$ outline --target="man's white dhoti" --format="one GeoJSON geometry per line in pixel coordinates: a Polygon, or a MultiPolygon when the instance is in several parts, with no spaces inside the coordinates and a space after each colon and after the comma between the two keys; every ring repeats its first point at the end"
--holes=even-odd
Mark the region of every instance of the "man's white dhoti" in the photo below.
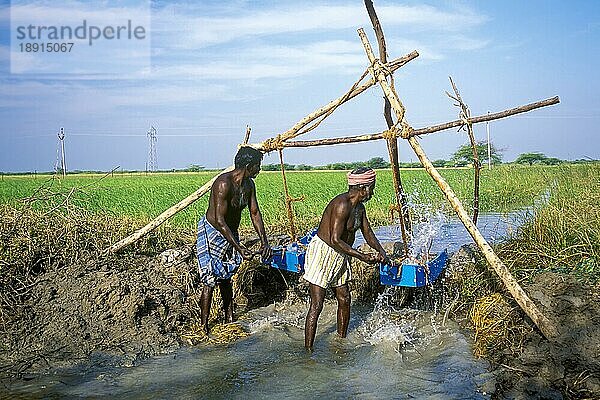
{"type": "Polygon", "coordinates": [[[306,252],[303,278],[307,281],[323,288],[332,287],[337,287],[346,284],[351,278],[350,257],[337,251],[328,245],[316,235],[309,244],[306,252]]]}

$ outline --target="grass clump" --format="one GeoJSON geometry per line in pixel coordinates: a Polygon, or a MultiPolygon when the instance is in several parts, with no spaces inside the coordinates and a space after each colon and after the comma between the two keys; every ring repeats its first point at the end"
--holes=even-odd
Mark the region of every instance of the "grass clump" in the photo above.
{"type": "Polygon", "coordinates": [[[549,197],[547,202],[534,211],[535,215],[520,228],[515,236],[498,247],[498,254],[515,273],[520,280],[526,280],[543,271],[549,271],[572,274],[584,281],[593,285],[600,283],[600,165],[594,164],[585,168],[561,167],[549,183],[549,197]]]}
{"type": "MultiPolygon", "coordinates": [[[[528,218],[508,240],[495,246],[495,251],[516,279],[526,287],[537,274],[550,271],[574,276],[579,280],[600,290],[600,164],[556,167],[546,177],[548,189],[546,199],[534,205],[528,218]]],[[[527,323],[523,313],[508,293],[500,280],[477,251],[465,256],[470,260],[463,269],[459,269],[452,274],[450,281],[459,301],[455,309],[456,315],[466,315],[468,324],[473,330],[475,338],[474,349],[475,354],[493,360],[499,359],[508,352],[514,354],[519,350],[524,338],[533,328],[527,323]]]]}
{"type": "Polygon", "coordinates": [[[202,326],[199,322],[194,322],[181,336],[190,345],[204,344],[219,345],[225,345],[246,337],[250,335],[239,323],[219,324],[212,326],[208,335],[205,332],[202,326]]]}

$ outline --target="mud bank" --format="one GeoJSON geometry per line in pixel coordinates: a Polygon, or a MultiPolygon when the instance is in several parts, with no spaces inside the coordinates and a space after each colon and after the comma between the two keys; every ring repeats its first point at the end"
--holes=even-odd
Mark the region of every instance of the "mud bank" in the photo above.
{"type": "Polygon", "coordinates": [[[559,336],[551,341],[545,340],[535,329],[525,337],[520,351],[515,354],[503,354],[499,361],[497,381],[500,389],[508,398],[529,396],[535,398],[559,399],[563,397],[570,398],[600,398],[600,300],[597,293],[592,288],[578,282],[574,277],[551,273],[544,273],[534,278],[533,283],[526,288],[531,297],[559,331],[559,336]]]}
{"type": "MultiPolygon", "coordinates": [[[[193,246],[165,252],[157,257],[94,260],[43,273],[32,290],[30,298],[12,322],[3,327],[0,355],[3,379],[28,379],[39,373],[47,373],[97,359],[109,365],[134,365],[143,358],[170,352],[185,344],[180,335],[197,319],[199,294],[195,275],[196,263],[193,246]]],[[[490,359],[494,367],[497,398],[600,398],[600,300],[597,292],[570,276],[546,273],[537,276],[525,289],[559,330],[560,336],[551,342],[545,340],[521,314],[519,322],[527,331],[517,349],[504,350],[490,359]]],[[[286,298],[304,301],[307,290],[296,274],[280,272],[257,264],[245,263],[235,277],[236,314],[286,298]]],[[[433,296],[445,296],[441,303],[446,308],[438,310],[456,318],[466,331],[471,328],[466,309],[460,310],[454,302],[457,278],[482,273],[476,261],[477,253],[467,245],[452,257],[445,282],[439,280],[433,296]]],[[[371,303],[381,290],[376,269],[361,263],[354,263],[352,293],[354,301],[371,303]]],[[[387,252],[399,251],[398,244],[389,243],[385,245],[387,252]]],[[[410,305],[410,294],[399,301],[410,305]]]]}
{"type": "MultiPolygon", "coordinates": [[[[114,256],[107,258],[96,258],[44,272],[36,277],[36,283],[29,288],[27,299],[0,329],[2,337],[0,349],[0,379],[21,379],[63,368],[69,368],[92,359],[115,366],[133,366],[138,361],[154,355],[169,353],[189,342],[181,338],[199,318],[199,300],[201,288],[197,281],[197,264],[194,245],[166,251],[157,256],[114,256]]],[[[255,263],[244,263],[233,281],[236,294],[236,311],[237,315],[252,307],[257,307],[281,300],[285,295],[287,286],[277,271],[255,263]]],[[[213,314],[218,316],[220,299],[217,291],[213,300],[213,314]]]]}
{"type": "Polygon", "coordinates": [[[120,365],[131,365],[139,358],[161,353],[177,348],[179,344],[178,331],[191,316],[186,303],[185,287],[177,284],[157,260],[144,258],[130,259],[126,266],[113,264],[109,260],[69,266],[40,276],[37,284],[32,290],[29,300],[23,306],[17,318],[5,327],[0,363],[5,366],[3,374],[18,378],[26,377],[28,373],[48,371],[57,367],[67,367],[80,360],[84,360],[96,352],[105,352],[107,358],[120,365]]]}
{"type": "MultiPolygon", "coordinates": [[[[498,310],[502,304],[496,305],[496,320],[491,322],[502,324],[516,340],[511,343],[505,339],[503,343],[496,342],[488,347],[494,347],[485,355],[492,364],[496,380],[496,397],[514,399],[600,399],[600,295],[598,289],[580,282],[572,275],[545,272],[535,276],[530,282],[521,282],[524,289],[557,329],[560,335],[550,341],[545,339],[505,291],[493,274],[481,261],[481,256],[473,245],[466,245],[453,255],[448,270],[447,286],[452,293],[457,288],[452,286],[459,280],[463,285],[466,276],[486,275],[488,280],[495,280],[493,295],[502,294],[510,311],[504,313],[498,310]]],[[[455,316],[466,330],[473,330],[473,311],[463,310],[455,316]]],[[[470,290],[483,292],[484,290],[473,285],[470,290]]]]}

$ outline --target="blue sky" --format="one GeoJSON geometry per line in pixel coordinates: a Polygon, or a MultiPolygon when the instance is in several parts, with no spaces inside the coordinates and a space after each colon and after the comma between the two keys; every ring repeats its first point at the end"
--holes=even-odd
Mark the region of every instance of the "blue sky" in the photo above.
{"type": "MultiPolygon", "coordinates": [[[[64,65],[64,74],[36,74],[33,62],[22,61],[19,72],[32,68],[29,73],[11,73],[10,3],[4,0],[0,5],[0,171],[51,171],[57,159],[57,129],[65,126],[68,169],[144,169],[148,151],[146,132],[152,124],[158,129],[158,168],[183,168],[193,163],[215,168],[229,165],[248,123],[252,128],[254,143],[286,130],[301,118],[347,91],[368,65],[355,29],[364,27],[376,49],[375,39],[362,1],[266,1],[150,2],[151,57],[147,65],[110,75],[77,73],[77,64],[64,65]]],[[[408,122],[416,128],[456,119],[458,111],[443,92],[451,88],[447,77],[452,75],[473,115],[496,111],[559,95],[561,104],[490,124],[493,143],[504,151],[504,159],[509,162],[522,152],[538,151],[562,159],[600,158],[600,142],[597,138],[600,115],[600,49],[600,3],[593,1],[375,1],[386,36],[390,59],[418,49],[421,56],[395,72],[396,88],[406,107],[408,122]]],[[[381,90],[375,86],[337,111],[316,130],[306,135],[306,139],[378,132],[384,129],[381,90]]],[[[291,149],[285,153],[288,163],[326,164],[335,161],[363,160],[387,154],[383,141],[308,150],[291,149]]],[[[34,1],[40,16],[48,15],[47,7],[76,21],[81,15],[72,10],[100,12],[121,7],[120,15],[138,15],[140,2],[81,2],[73,1],[34,1]]],[[[432,159],[446,158],[468,139],[464,134],[451,130],[421,138],[422,145],[432,159]]],[[[102,60],[122,65],[136,55],[102,53],[102,60]]],[[[401,161],[417,160],[404,142],[400,148],[401,161]]],[[[475,126],[477,138],[485,139],[485,125],[475,126]]],[[[272,154],[265,162],[277,162],[272,154]]]]}

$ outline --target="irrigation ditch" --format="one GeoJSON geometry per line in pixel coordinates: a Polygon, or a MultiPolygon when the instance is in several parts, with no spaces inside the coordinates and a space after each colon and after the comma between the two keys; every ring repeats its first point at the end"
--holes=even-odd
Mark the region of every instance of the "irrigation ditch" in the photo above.
{"type": "MultiPolygon", "coordinates": [[[[112,255],[102,252],[111,244],[145,222],[107,212],[89,211],[78,200],[78,189],[55,192],[51,187],[40,187],[33,195],[16,204],[6,204],[1,207],[0,287],[2,344],[0,348],[1,372],[4,391],[9,391],[11,381],[31,379],[86,363],[133,366],[154,355],[172,353],[182,346],[214,345],[240,339],[249,334],[243,330],[220,324],[219,307],[213,307],[211,338],[202,337],[197,329],[199,290],[195,277],[196,265],[193,235],[183,229],[166,226],[153,232],[123,252],[112,255]]],[[[495,374],[495,398],[597,398],[600,391],[600,278],[598,259],[600,243],[597,223],[600,219],[597,165],[576,173],[580,185],[572,185],[573,175],[569,172],[555,174],[550,200],[506,242],[496,245],[495,249],[519,282],[560,333],[553,341],[545,339],[510,296],[474,246],[465,246],[453,255],[445,279],[426,291],[397,294],[398,305],[405,307],[423,307],[426,302],[414,300],[434,297],[439,300],[438,315],[455,320],[472,340],[475,355],[489,360],[495,374]]],[[[295,274],[284,274],[255,263],[244,263],[235,280],[237,314],[278,301],[303,301],[307,290],[295,274]]],[[[366,265],[355,263],[352,268],[355,278],[352,289],[354,301],[371,304],[381,291],[376,272],[366,265]]],[[[389,252],[399,253],[400,243],[386,245],[389,252]]],[[[271,244],[286,240],[285,236],[271,235],[271,244]]],[[[250,247],[255,240],[247,235],[245,241],[250,247]]]]}
{"type": "MultiPolygon", "coordinates": [[[[196,327],[198,316],[198,288],[195,282],[195,260],[193,247],[181,246],[156,255],[133,252],[121,256],[97,257],[93,247],[79,251],[79,259],[66,262],[60,251],[48,254],[48,248],[36,247],[29,255],[27,273],[2,277],[2,373],[5,384],[12,379],[33,379],[40,373],[51,373],[89,361],[111,365],[133,366],[154,355],[173,352],[182,345],[203,345],[207,340],[196,327]]],[[[473,246],[465,246],[453,256],[443,285],[425,293],[398,293],[399,301],[410,308],[414,297],[435,296],[443,301],[440,313],[459,322],[474,340],[474,353],[491,361],[496,377],[496,392],[499,398],[593,398],[599,393],[600,301],[597,289],[572,275],[549,272],[539,274],[524,286],[561,333],[554,342],[547,341],[512,301],[473,246]]],[[[237,313],[277,301],[306,298],[306,290],[294,274],[280,275],[279,271],[246,262],[235,280],[237,313]]],[[[353,297],[360,302],[372,302],[381,290],[376,272],[371,267],[357,263],[353,267],[356,280],[353,286],[353,297]]],[[[248,333],[219,324],[218,307],[214,307],[211,343],[224,343],[241,338],[248,333]]],[[[86,221],[91,231],[98,228],[97,221],[86,221]]],[[[78,220],[79,229],[86,223],[78,220]]]]}

